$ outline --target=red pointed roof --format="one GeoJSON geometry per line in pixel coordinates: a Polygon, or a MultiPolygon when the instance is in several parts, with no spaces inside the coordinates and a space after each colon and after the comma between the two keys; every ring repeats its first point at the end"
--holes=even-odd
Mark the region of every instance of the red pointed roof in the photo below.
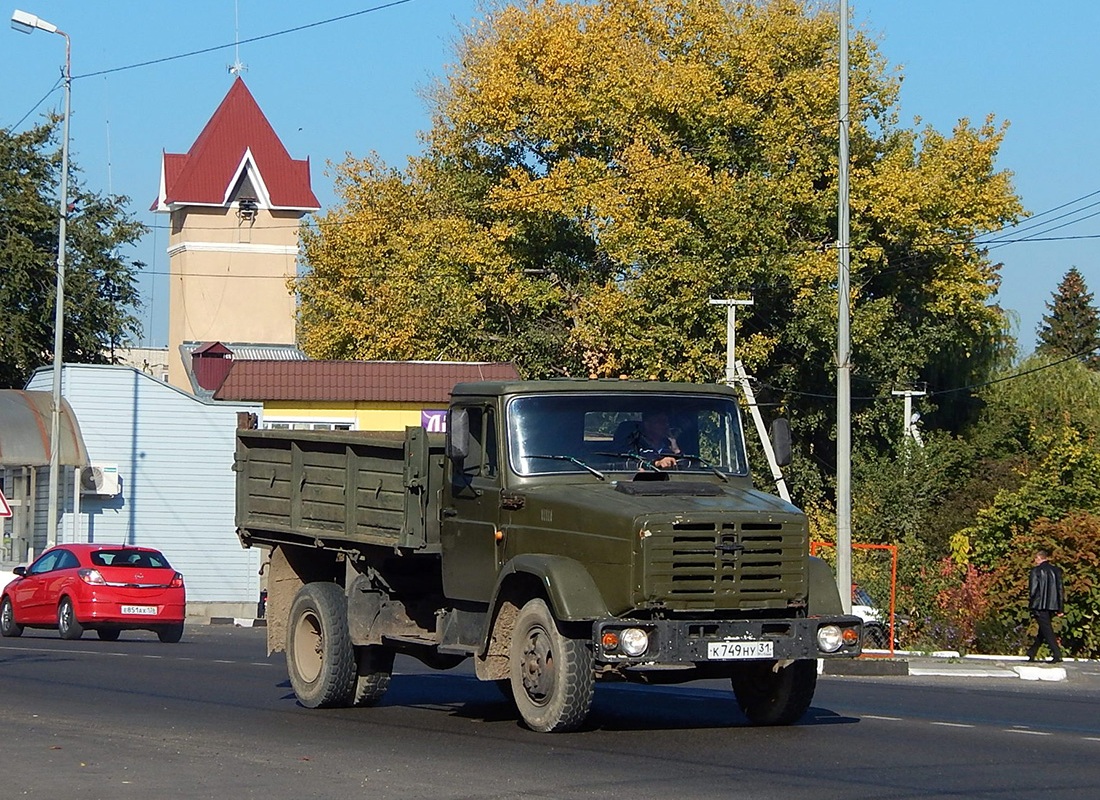
{"type": "Polygon", "coordinates": [[[226,96],[186,154],[163,153],[161,194],[151,209],[164,211],[175,205],[227,206],[232,200],[231,193],[240,179],[242,171],[247,169],[260,205],[271,208],[307,211],[321,208],[310,186],[309,161],[292,159],[241,78],[237,77],[226,96]]]}

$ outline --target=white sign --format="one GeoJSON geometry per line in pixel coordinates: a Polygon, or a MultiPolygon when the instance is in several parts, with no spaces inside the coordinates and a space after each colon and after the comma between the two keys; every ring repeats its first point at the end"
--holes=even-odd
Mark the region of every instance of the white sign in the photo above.
{"type": "Polygon", "coordinates": [[[12,512],[8,502],[2,491],[0,491],[0,518],[7,518],[12,516],[12,512]]]}

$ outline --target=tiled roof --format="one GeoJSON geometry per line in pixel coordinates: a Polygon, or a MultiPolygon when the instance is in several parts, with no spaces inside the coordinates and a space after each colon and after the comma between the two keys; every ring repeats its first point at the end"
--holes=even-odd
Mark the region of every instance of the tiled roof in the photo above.
{"type": "Polygon", "coordinates": [[[353,402],[357,401],[447,403],[454,384],[461,382],[518,379],[518,374],[511,363],[485,362],[309,361],[253,361],[235,361],[225,381],[213,396],[216,400],[239,401],[314,401],[353,402]]]}
{"type": "Polygon", "coordinates": [[[162,168],[162,193],[150,210],[165,210],[173,204],[226,206],[231,191],[241,176],[242,169],[253,169],[252,181],[258,192],[268,195],[257,199],[273,208],[305,211],[318,209],[320,205],[311,189],[308,160],[292,159],[242,80],[239,76],[186,155],[164,153],[162,168]]]}

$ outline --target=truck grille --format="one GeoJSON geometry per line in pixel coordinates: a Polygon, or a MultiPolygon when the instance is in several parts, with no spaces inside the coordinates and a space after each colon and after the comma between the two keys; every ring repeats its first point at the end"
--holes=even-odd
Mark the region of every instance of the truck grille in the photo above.
{"type": "Polygon", "coordinates": [[[641,529],[641,584],[643,605],[658,605],[675,610],[761,609],[784,608],[793,598],[805,598],[807,593],[806,562],[807,543],[804,525],[799,521],[743,521],[717,520],[665,521],[650,519],[641,529]]]}

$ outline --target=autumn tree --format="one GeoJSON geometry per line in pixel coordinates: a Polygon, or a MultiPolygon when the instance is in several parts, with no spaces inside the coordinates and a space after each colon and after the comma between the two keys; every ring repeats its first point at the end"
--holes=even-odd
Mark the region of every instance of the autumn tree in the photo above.
{"type": "MultiPolygon", "coordinates": [[[[56,188],[59,184],[58,119],[51,119],[20,134],[0,128],[0,388],[22,388],[33,369],[53,362],[54,326],[59,212],[56,188]]],[[[136,242],[145,229],[125,212],[126,197],[98,195],[81,187],[78,170],[71,162],[65,274],[63,361],[73,363],[107,363],[113,349],[125,346],[141,331],[135,312],[140,303],[135,271],[141,264],[124,260],[121,249],[136,242]]]]}
{"type": "MultiPolygon", "coordinates": [[[[561,373],[709,381],[719,380],[725,363],[724,314],[709,298],[753,296],[756,305],[739,317],[738,356],[759,380],[759,397],[789,410],[810,469],[831,471],[835,407],[838,49],[835,11],[799,0],[599,0],[591,2],[531,1],[491,5],[459,43],[455,65],[431,96],[434,124],[424,135],[425,151],[398,171],[369,158],[350,159],[337,169],[343,203],[307,229],[304,249],[311,270],[300,280],[302,342],[310,355],[331,357],[514,358],[528,377],[561,373]]],[[[1004,345],[1005,318],[995,303],[999,269],[974,242],[975,235],[1009,224],[1022,213],[1008,175],[994,163],[1005,129],[990,119],[975,127],[964,119],[949,133],[898,126],[895,109],[898,80],[868,36],[857,30],[850,45],[852,337],[857,438],[875,449],[896,437],[896,409],[889,392],[899,382],[926,381],[934,388],[961,387],[985,378],[1004,345]]],[[[925,417],[957,429],[973,410],[960,392],[925,417]]]]}
{"type": "Polygon", "coordinates": [[[1056,357],[1078,356],[1091,369],[1100,371],[1100,315],[1093,303],[1093,294],[1088,290],[1083,277],[1076,267],[1072,267],[1064,276],[1052,298],[1046,305],[1047,309],[1038,328],[1038,351],[1056,357]]]}

